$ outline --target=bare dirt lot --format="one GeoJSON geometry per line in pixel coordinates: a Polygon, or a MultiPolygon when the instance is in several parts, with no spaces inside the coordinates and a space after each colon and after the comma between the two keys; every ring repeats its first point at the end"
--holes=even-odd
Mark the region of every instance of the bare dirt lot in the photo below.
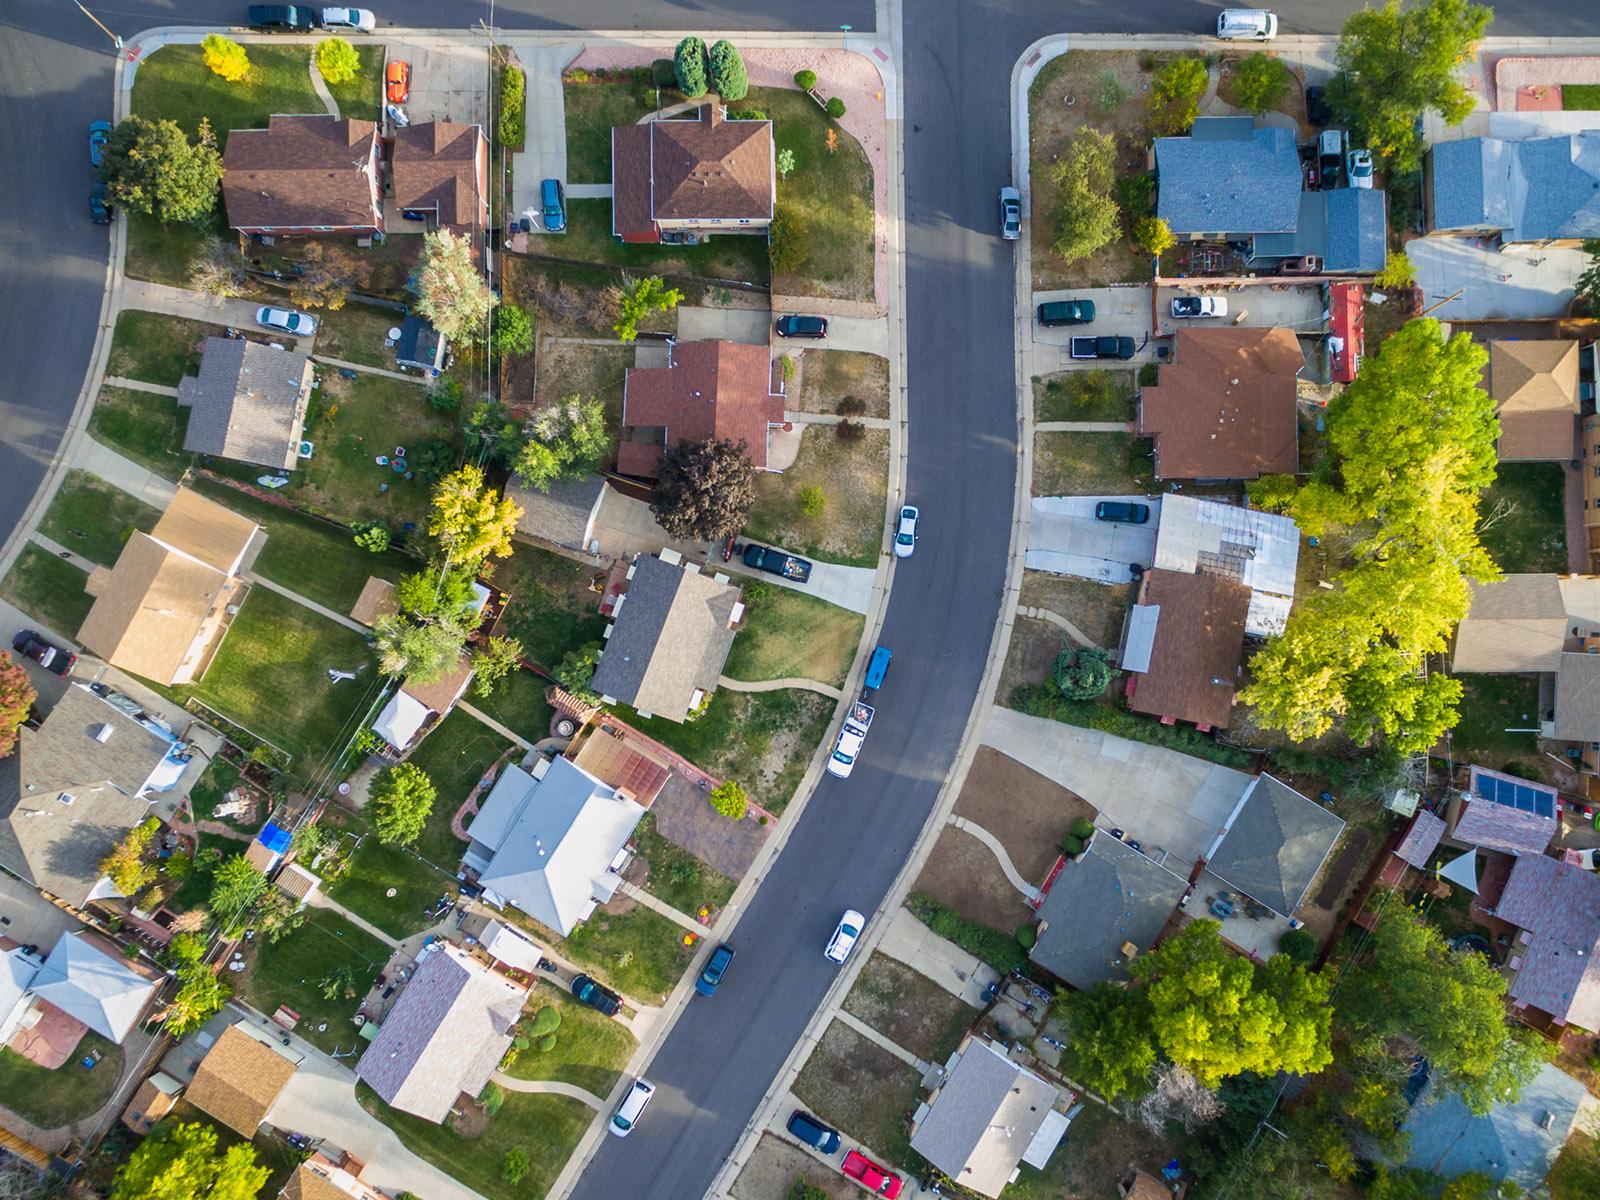
{"type": "Polygon", "coordinates": [[[1108,585],[1091,580],[1055,575],[1045,572],[1025,571],[1020,593],[1020,603],[1025,606],[1049,610],[1067,619],[1095,644],[1109,651],[1117,650],[1128,610],[1134,601],[1135,588],[1133,584],[1108,585]]]}
{"type": "Polygon", "coordinates": [[[915,1069],[837,1020],[831,1023],[794,1083],[793,1092],[817,1117],[860,1140],[892,1165],[903,1165],[911,1158],[909,1124],[919,1099],[920,1079],[915,1069]]]}
{"type": "Polygon", "coordinates": [[[862,1194],[858,1186],[808,1154],[773,1134],[764,1134],[732,1187],[735,1200],[789,1200],[797,1180],[803,1180],[832,1200],[854,1200],[862,1194]]]}
{"type": "Polygon", "coordinates": [[[1009,882],[989,849],[969,834],[953,827],[946,827],[940,834],[933,851],[912,890],[929,895],[952,908],[965,918],[1002,931],[1012,931],[1032,915],[1022,896],[1009,882]]]}
{"type": "Polygon", "coordinates": [[[1053,781],[990,747],[980,747],[956,804],[956,813],[982,826],[1002,843],[1017,870],[1029,881],[1040,883],[1059,855],[1059,843],[1078,819],[1093,819],[1096,811],[1089,803],[1053,781]]]}
{"type": "Polygon", "coordinates": [[[838,414],[842,402],[852,398],[860,401],[865,407],[861,415],[886,418],[889,414],[889,384],[888,361],[880,356],[863,352],[809,348],[798,355],[799,383],[790,387],[790,402],[795,411],[838,414]]]}
{"type": "Polygon", "coordinates": [[[1073,644],[1062,629],[1043,620],[1019,616],[1014,621],[1011,640],[996,697],[998,703],[1007,704],[1013,689],[1022,686],[1037,686],[1048,679],[1052,662],[1064,646],[1073,644]]]}
{"type": "Polygon", "coordinates": [[[844,1002],[844,1009],[926,1062],[941,1063],[951,1054],[978,1016],[978,1011],[912,968],[879,952],[873,954],[844,1002]]]}

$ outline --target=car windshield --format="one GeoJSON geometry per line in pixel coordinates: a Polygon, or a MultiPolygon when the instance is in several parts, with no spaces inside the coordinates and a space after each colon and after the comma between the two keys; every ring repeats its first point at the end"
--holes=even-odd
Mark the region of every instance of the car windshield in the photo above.
{"type": "Polygon", "coordinates": [[[626,1130],[631,1128],[632,1122],[621,1115],[618,1115],[613,1118],[613,1124],[620,1129],[626,1130]]]}
{"type": "Polygon", "coordinates": [[[897,536],[896,541],[900,544],[911,544],[913,540],[913,535],[908,531],[903,530],[897,536]]]}
{"type": "Polygon", "coordinates": [[[853,938],[859,935],[859,929],[847,923],[842,923],[840,928],[842,933],[847,936],[853,938]]]}

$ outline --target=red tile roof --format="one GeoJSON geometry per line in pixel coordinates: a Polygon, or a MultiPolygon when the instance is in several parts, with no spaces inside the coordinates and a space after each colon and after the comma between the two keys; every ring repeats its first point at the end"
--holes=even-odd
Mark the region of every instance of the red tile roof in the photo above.
{"type": "Polygon", "coordinates": [[[320,115],[273,115],[267,129],[231,130],[224,155],[223,194],[230,228],[246,230],[382,230],[377,173],[378,152],[375,122],[320,115]]]}
{"type": "Polygon", "coordinates": [[[784,396],[774,392],[769,348],[726,341],[703,341],[673,347],[671,365],[664,368],[631,368],[626,371],[622,418],[623,440],[619,446],[618,470],[624,474],[654,476],[663,446],[714,438],[745,442],[753,467],[766,469],[768,427],[783,422],[784,396]],[[634,430],[640,440],[629,439],[634,430]]]}
{"type": "Polygon", "coordinates": [[[1148,672],[1134,674],[1128,706],[1135,711],[1222,729],[1229,724],[1251,593],[1242,583],[1212,575],[1151,570],[1144,576],[1140,604],[1160,607],[1148,672]]]}

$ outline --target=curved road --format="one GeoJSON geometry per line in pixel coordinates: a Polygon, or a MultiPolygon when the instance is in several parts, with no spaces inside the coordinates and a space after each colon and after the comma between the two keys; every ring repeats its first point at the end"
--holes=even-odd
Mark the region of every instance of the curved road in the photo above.
{"type": "MultiPolygon", "coordinates": [[[[704,1194],[834,978],[820,948],[845,906],[871,913],[883,898],[931,811],[977,693],[1002,592],[1016,457],[1012,252],[995,234],[995,189],[1010,176],[1009,83],[1016,58],[1037,38],[1065,31],[1200,32],[1211,26],[1218,5],[1190,0],[1073,0],[916,0],[905,9],[904,50],[908,362],[911,416],[907,499],[924,507],[924,529],[917,555],[899,566],[882,640],[897,651],[863,760],[848,782],[825,778],[733,934],[741,953],[715,1001],[692,1003],[648,1069],[660,1090],[647,1118],[627,1141],[608,1139],[574,1193],[580,1199],[681,1200],[704,1194]]],[[[11,360],[3,394],[7,468],[0,476],[0,520],[14,523],[48,460],[79,390],[98,312],[106,242],[80,213],[89,171],[80,147],[82,124],[109,110],[109,61],[98,32],[64,0],[12,0],[0,33],[0,181],[9,202],[0,241],[0,325],[11,360]]],[[[604,28],[751,28],[872,26],[872,6],[855,0],[755,0],[689,5],[663,0],[592,0],[581,7],[585,22],[604,28]]],[[[201,0],[185,5],[112,0],[119,7],[99,14],[124,35],[158,24],[233,21],[243,4],[201,0]]],[[[1495,35],[1583,36],[1589,32],[1577,6],[1558,0],[1517,0],[1499,5],[1495,35]]],[[[1335,32],[1354,0],[1278,0],[1284,32],[1335,32]]],[[[572,10],[563,0],[514,0],[495,8],[499,27],[563,28],[571,22],[537,10],[572,10]]],[[[381,4],[383,21],[420,26],[438,22],[438,6],[425,0],[381,4]]],[[[488,14],[485,4],[452,3],[452,23],[469,26],[488,14]]]]}

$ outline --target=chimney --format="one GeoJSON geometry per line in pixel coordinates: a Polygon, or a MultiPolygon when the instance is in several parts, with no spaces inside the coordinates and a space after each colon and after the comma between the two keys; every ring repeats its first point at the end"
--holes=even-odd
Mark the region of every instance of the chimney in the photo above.
{"type": "Polygon", "coordinates": [[[720,124],[724,118],[724,111],[723,106],[717,103],[709,103],[701,107],[701,118],[710,126],[714,128],[720,124]]]}

